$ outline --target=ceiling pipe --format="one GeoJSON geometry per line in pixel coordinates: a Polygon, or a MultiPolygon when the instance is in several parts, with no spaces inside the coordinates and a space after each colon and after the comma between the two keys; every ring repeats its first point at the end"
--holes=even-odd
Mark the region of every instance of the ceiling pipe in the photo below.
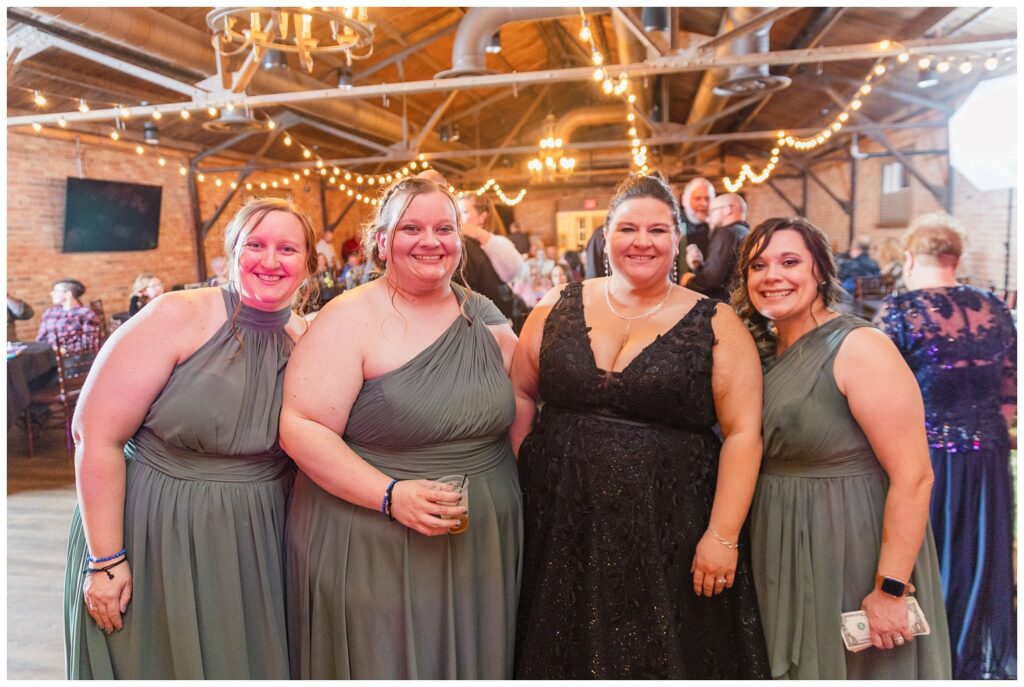
{"type": "MultiPolygon", "coordinates": [[[[452,68],[437,73],[434,78],[448,78],[462,76],[492,74],[497,72],[486,67],[486,49],[493,35],[497,33],[503,25],[514,22],[576,16],[581,10],[577,7],[471,7],[460,22],[454,41],[452,52],[452,68]]],[[[583,8],[586,14],[607,13],[608,8],[583,8]]]]}
{"type": "MultiPolygon", "coordinates": [[[[585,127],[617,123],[621,123],[625,127],[625,122],[626,110],[622,104],[582,108],[571,110],[560,117],[554,127],[554,137],[562,139],[565,148],[571,147],[571,139],[576,130],[585,127]]],[[[623,138],[625,138],[625,128],[623,128],[623,138]]]]}
{"type": "MultiPolygon", "coordinates": [[[[633,34],[631,28],[626,25],[626,21],[619,12],[611,14],[612,25],[615,32],[617,52],[620,64],[632,64],[643,62],[649,58],[658,56],[651,53],[633,34]]],[[[631,91],[637,95],[637,100],[634,105],[635,109],[647,116],[651,109],[653,88],[634,87],[631,91]]],[[[609,68],[609,73],[615,74],[609,68]]]]}
{"type": "MultiPolygon", "coordinates": [[[[184,68],[203,78],[217,73],[210,35],[151,8],[110,8],[34,7],[17,9],[27,13],[42,24],[82,33],[144,54],[180,68],[184,68]]],[[[403,140],[402,117],[369,103],[338,99],[287,104],[289,108],[392,143],[403,140]]],[[[251,93],[277,93],[332,88],[336,84],[328,84],[291,70],[270,71],[259,70],[250,85],[251,93]]],[[[452,150],[463,147],[442,143],[436,133],[432,132],[423,141],[422,149],[432,151],[452,150]]]]}

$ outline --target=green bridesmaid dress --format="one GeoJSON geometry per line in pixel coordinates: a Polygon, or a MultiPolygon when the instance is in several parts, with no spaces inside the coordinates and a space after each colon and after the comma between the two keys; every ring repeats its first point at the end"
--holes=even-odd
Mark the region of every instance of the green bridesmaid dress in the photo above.
{"type": "Polygon", "coordinates": [[[285,679],[289,676],[284,600],[283,534],[286,504],[295,466],[278,447],[277,435],[285,365],[294,344],[284,330],[291,311],[266,312],[241,304],[233,287],[223,287],[228,320],[201,348],[175,368],[137,432],[124,448],[127,461],[124,538],[132,573],[133,593],[121,628],[107,637],[86,612],[82,591],[87,549],[78,508],[72,519],[64,592],[66,674],[69,679],[285,679]],[[230,322],[237,308],[237,338],[230,322]]]}
{"type": "Polygon", "coordinates": [[[891,650],[868,649],[855,654],[846,651],[840,635],[841,613],[856,610],[875,584],[888,479],[833,379],[833,360],[848,332],[869,324],[851,316],[841,315],[808,332],[774,362],[764,377],[764,458],[750,514],[752,566],[773,677],[796,679],[951,679],[951,667],[947,624],[933,534],[929,524],[910,580],[932,632],[891,650]]]}

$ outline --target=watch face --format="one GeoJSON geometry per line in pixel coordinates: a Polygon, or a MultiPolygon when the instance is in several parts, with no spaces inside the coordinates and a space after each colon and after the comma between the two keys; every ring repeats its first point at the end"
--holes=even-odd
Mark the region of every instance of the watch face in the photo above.
{"type": "Polygon", "coordinates": [[[902,596],[906,585],[902,582],[893,578],[886,577],[882,579],[881,590],[884,592],[894,596],[902,596]]]}

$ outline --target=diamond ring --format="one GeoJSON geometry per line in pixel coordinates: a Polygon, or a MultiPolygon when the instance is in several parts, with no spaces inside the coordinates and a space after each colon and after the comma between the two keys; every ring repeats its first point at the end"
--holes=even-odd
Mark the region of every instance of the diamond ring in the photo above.
{"type": "Polygon", "coordinates": [[[897,636],[894,638],[894,642],[896,646],[903,646],[905,642],[905,640],[903,636],[897,636]]]}

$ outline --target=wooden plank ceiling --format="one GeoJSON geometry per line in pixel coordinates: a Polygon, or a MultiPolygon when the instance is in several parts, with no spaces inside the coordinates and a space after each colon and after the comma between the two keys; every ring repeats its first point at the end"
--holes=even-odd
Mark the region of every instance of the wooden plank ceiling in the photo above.
{"type": "MultiPolygon", "coordinates": [[[[45,48],[23,60],[11,59],[12,44],[25,45],[25,35],[52,35],[190,84],[199,81],[194,70],[146,55],[128,45],[110,43],[92,32],[49,23],[31,8],[8,8],[8,117],[36,112],[76,112],[81,98],[94,108],[184,102],[188,97],[120,68],[101,64],[56,47],[45,48]],[[32,103],[37,90],[48,99],[44,109],[32,103]]],[[[771,51],[865,44],[887,39],[899,41],[945,36],[987,36],[1015,32],[1017,19],[1014,7],[799,8],[773,23],[770,35],[771,51]]],[[[459,91],[435,126],[460,137],[447,145],[467,149],[488,149],[503,146],[511,130],[529,112],[518,134],[506,143],[510,146],[533,146],[541,134],[545,115],[615,103],[594,82],[576,81],[553,86],[493,87],[459,91]]],[[[354,62],[355,85],[392,84],[430,79],[451,66],[456,29],[467,11],[457,7],[392,7],[369,9],[375,33],[372,57],[354,62]],[[440,33],[441,37],[397,60],[390,59],[408,47],[440,33]]],[[[837,105],[824,87],[850,98],[874,63],[864,59],[772,66],[772,72],[792,77],[792,86],[713,121],[705,132],[722,134],[824,126],[835,116],[837,105]]],[[[580,16],[510,23],[501,28],[502,53],[487,56],[487,67],[501,74],[589,66],[588,47],[579,38],[580,16]]],[[[899,121],[948,108],[967,93],[965,87],[986,76],[983,69],[961,78],[948,77],[926,92],[917,88],[916,60],[887,81],[885,91],[865,103],[864,114],[876,121],[899,121]],[[938,105],[932,110],[919,101],[925,97],[938,105]]],[[[327,159],[366,157],[401,141],[382,139],[341,119],[309,118],[357,137],[354,141],[302,122],[289,131],[327,159]],[[356,142],[360,138],[379,144],[376,148],[356,142]]],[[[634,89],[648,89],[648,100],[668,107],[667,132],[697,117],[704,72],[688,71],[635,80],[634,89]]],[[[159,123],[162,143],[198,152],[222,144],[231,135],[204,130],[207,113],[199,111],[188,120],[166,115],[159,123]]],[[[667,36],[679,50],[711,38],[723,31],[724,8],[673,8],[675,37],[667,36]]],[[[367,104],[406,119],[408,136],[415,136],[449,95],[442,91],[371,99],[367,104]]],[[[731,153],[742,157],[750,145],[766,151],[773,142],[755,140],[736,145],[727,140],[705,147],[679,175],[694,174],[702,160],[716,160],[731,153]]],[[[610,66],[621,61],[612,14],[605,13],[592,18],[596,40],[610,66]]],[[[211,8],[173,7],[156,9],[169,20],[209,36],[205,17],[211,8]]],[[[575,130],[573,143],[625,139],[625,125],[613,122],[575,130]]],[[[338,57],[316,58],[311,78],[333,89],[337,82],[338,57]]],[[[264,136],[249,136],[223,152],[242,161],[261,148],[264,136]]],[[[301,152],[278,141],[267,151],[264,163],[300,161],[301,152]]],[[[447,171],[472,177],[472,169],[492,157],[449,159],[447,171]]],[[[524,177],[526,153],[503,155],[497,167],[524,177]]],[[[680,152],[680,143],[653,149],[654,167],[680,152]]],[[[92,133],[109,132],[111,122],[81,122],[69,128],[92,133]]],[[[125,140],[141,140],[141,120],[126,120],[125,140]]],[[[289,107],[275,106],[258,113],[260,117],[279,115],[289,107]]],[[[1014,73],[1015,58],[1000,65],[999,73],[1014,73]]],[[[628,156],[620,145],[618,168],[628,168],[628,156]]],[[[125,7],[115,10],[125,15],[155,10],[125,7]]],[[[734,95],[718,105],[719,110],[744,99],[734,95]]],[[[584,166],[608,163],[585,155],[584,166]]],[[[288,56],[290,70],[300,70],[297,58],[288,56]]],[[[638,7],[621,10],[628,16],[638,16],[638,7]]]]}

